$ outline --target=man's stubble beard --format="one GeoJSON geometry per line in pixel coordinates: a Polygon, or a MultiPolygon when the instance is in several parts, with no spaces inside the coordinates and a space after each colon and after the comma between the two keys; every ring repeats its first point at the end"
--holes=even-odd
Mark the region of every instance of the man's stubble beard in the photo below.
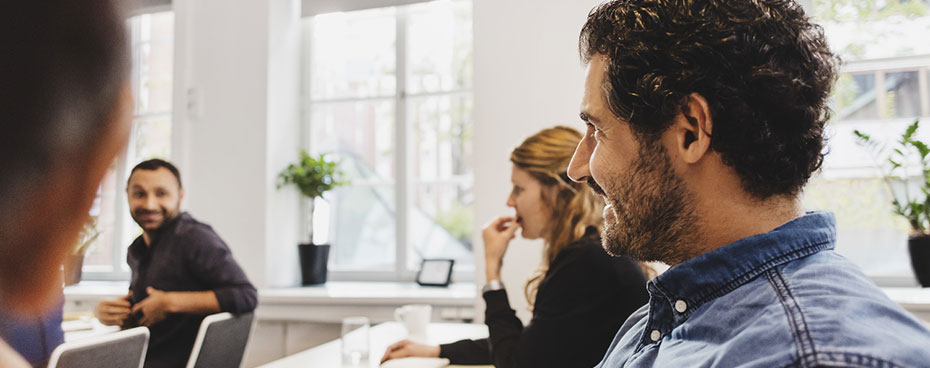
{"type": "Polygon", "coordinates": [[[131,212],[131,216],[136,223],[146,232],[153,233],[158,231],[165,227],[169,223],[180,215],[180,200],[175,208],[170,212],[166,209],[160,209],[156,211],[151,211],[139,210],[131,212]],[[144,214],[150,213],[151,212],[156,212],[161,213],[162,217],[162,221],[158,225],[158,226],[152,229],[148,229],[142,226],[139,220],[144,214]]]}
{"type": "Polygon", "coordinates": [[[618,175],[603,188],[607,203],[612,204],[615,217],[614,223],[605,223],[602,233],[602,245],[608,253],[614,256],[629,256],[634,259],[645,262],[656,261],[672,265],[680,263],[693,257],[690,245],[700,240],[696,224],[697,220],[694,196],[672,169],[670,159],[657,139],[642,138],[639,155],[629,170],[618,175]]]}

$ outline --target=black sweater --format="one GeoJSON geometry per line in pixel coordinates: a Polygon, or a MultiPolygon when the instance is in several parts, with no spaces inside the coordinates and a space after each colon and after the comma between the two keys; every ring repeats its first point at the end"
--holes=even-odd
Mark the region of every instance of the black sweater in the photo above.
{"type": "Polygon", "coordinates": [[[484,294],[486,305],[486,323],[489,329],[489,339],[465,340],[440,346],[440,356],[449,359],[452,364],[493,364],[499,368],[524,367],[592,367],[601,360],[619,328],[629,315],[649,300],[645,286],[646,280],[639,265],[629,258],[610,257],[603,249],[595,229],[590,228],[585,237],[562,250],[552,262],[539,286],[532,318],[529,324],[524,327],[511,308],[505,290],[491,291],[484,294]]]}

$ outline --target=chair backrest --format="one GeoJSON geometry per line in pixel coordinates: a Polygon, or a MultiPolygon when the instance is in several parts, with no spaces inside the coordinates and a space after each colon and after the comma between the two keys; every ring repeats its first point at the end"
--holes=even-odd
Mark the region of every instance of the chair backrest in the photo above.
{"type": "Polygon", "coordinates": [[[138,327],[130,329],[64,343],[58,346],[52,353],[48,366],[50,368],[79,368],[88,367],[111,368],[141,368],[144,362],[149,340],[149,330],[145,327],[138,327]]]}
{"type": "Polygon", "coordinates": [[[186,368],[227,368],[240,367],[252,327],[253,313],[237,315],[223,312],[205,317],[201,325],[186,368]]]}

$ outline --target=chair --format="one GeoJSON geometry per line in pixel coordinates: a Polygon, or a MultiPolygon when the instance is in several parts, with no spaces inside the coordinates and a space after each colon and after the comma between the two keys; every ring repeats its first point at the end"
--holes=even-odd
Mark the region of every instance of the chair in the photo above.
{"type": "Polygon", "coordinates": [[[145,327],[138,327],[120,331],[61,344],[53,351],[47,367],[51,368],[79,368],[88,367],[111,368],[141,368],[144,362],[149,340],[149,330],[145,327]]]}
{"type": "Polygon", "coordinates": [[[240,367],[251,330],[253,317],[252,313],[237,315],[224,312],[207,316],[202,322],[186,368],[223,368],[240,367]]]}

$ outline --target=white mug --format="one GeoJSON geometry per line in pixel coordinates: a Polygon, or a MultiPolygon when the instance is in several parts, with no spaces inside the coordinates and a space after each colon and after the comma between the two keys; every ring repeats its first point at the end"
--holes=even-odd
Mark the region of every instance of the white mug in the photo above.
{"type": "Polygon", "coordinates": [[[407,330],[409,338],[416,340],[425,340],[427,327],[430,321],[432,309],[430,305],[420,304],[416,305],[405,305],[396,309],[394,314],[396,320],[404,325],[407,330]]]}

